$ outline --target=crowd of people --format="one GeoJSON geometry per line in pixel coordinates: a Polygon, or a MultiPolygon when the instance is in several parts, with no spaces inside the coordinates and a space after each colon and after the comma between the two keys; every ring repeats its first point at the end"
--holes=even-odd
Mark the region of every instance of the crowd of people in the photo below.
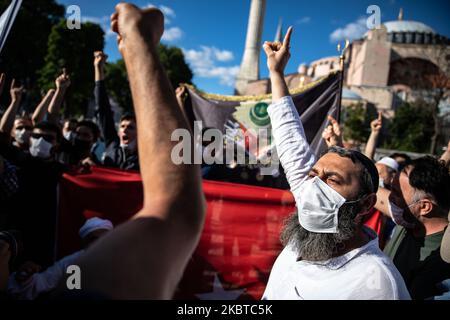
{"type": "MultiPolygon", "coordinates": [[[[61,108],[71,80],[65,69],[55,80],[55,88],[46,93],[32,115],[18,114],[24,89],[13,80],[10,87],[11,102],[0,120],[0,230],[14,230],[0,232],[0,292],[8,299],[71,298],[75,294],[61,287],[67,266],[77,264],[83,271],[83,290],[75,297],[89,299],[123,299],[127,298],[170,299],[199,240],[205,216],[205,204],[201,182],[201,166],[188,164],[175,165],[171,159],[171,133],[178,128],[192,129],[183,112],[183,89],[173,89],[159,60],[156,49],[164,30],[164,15],[156,8],[141,10],[131,4],[119,4],[111,18],[112,30],[118,34],[118,46],[126,65],[133,98],[134,114],[124,114],[116,127],[105,80],[105,63],[108,57],[102,52],[94,52],[96,119],[92,120],[62,119],[61,108]],[[109,220],[90,218],[80,230],[83,249],[55,262],[54,256],[57,209],[57,186],[64,172],[85,169],[90,166],[103,166],[127,170],[139,170],[142,177],[144,200],[142,209],[130,220],[114,228],[109,220]]],[[[277,151],[290,189],[295,198],[297,210],[286,222],[281,237],[284,248],[274,264],[263,299],[442,299],[449,296],[450,262],[449,224],[450,200],[450,146],[440,159],[429,156],[411,160],[406,154],[396,153],[375,161],[376,143],[383,125],[382,113],[371,124],[371,134],[364,153],[344,146],[343,129],[331,116],[322,136],[330,149],[319,159],[311,151],[301,122],[285,82],[284,71],[290,57],[290,43],[293,29],[290,28],[283,43],[266,42],[263,47],[267,57],[273,101],[268,110],[277,151]],[[383,229],[377,233],[364,225],[366,218],[378,213],[383,221],[383,229]]],[[[0,76],[0,95],[5,85],[6,75],[0,76]]]]}

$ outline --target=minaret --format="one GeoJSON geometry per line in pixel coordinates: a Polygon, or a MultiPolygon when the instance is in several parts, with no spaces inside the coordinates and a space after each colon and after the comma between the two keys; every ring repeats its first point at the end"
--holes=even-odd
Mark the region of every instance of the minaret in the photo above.
{"type": "Polygon", "coordinates": [[[282,18],[280,18],[276,33],[275,37],[274,42],[278,42],[282,43],[283,41],[283,37],[282,22],[282,18]]]}
{"type": "Polygon", "coordinates": [[[400,8],[399,14],[398,17],[398,21],[403,21],[403,16],[404,12],[403,14],[403,8],[400,8]]]}
{"type": "Polygon", "coordinates": [[[248,25],[245,49],[239,73],[236,80],[235,89],[235,94],[244,94],[248,83],[250,81],[259,79],[259,69],[260,53],[262,44],[261,41],[263,26],[266,4],[266,0],[252,0],[251,5],[248,25]]]}

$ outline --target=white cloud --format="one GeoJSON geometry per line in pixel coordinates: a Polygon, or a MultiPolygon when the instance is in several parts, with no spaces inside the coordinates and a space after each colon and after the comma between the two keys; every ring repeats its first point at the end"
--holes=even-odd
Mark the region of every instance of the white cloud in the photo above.
{"type": "Polygon", "coordinates": [[[176,27],[172,27],[165,30],[161,40],[169,42],[174,41],[179,39],[183,36],[183,32],[180,28],[176,27]]]}
{"type": "Polygon", "coordinates": [[[307,23],[311,22],[311,17],[306,16],[304,17],[303,17],[295,22],[298,24],[309,24],[307,23]]]}
{"type": "Polygon", "coordinates": [[[356,21],[349,23],[345,27],[334,30],[330,35],[330,42],[336,42],[347,39],[351,41],[352,40],[360,38],[368,31],[366,23],[366,18],[362,17],[356,21]]]}
{"type": "Polygon", "coordinates": [[[172,8],[162,5],[159,7],[162,12],[163,12],[165,16],[175,18],[176,16],[175,12],[172,8]]]}
{"type": "Polygon", "coordinates": [[[183,52],[187,61],[193,69],[194,74],[199,77],[206,78],[217,78],[221,84],[228,86],[233,86],[235,82],[235,79],[239,71],[239,66],[221,66],[217,63],[230,61],[234,59],[234,56],[232,52],[227,50],[221,50],[215,47],[201,46],[201,50],[188,49],[190,50],[183,49],[183,52]]]}

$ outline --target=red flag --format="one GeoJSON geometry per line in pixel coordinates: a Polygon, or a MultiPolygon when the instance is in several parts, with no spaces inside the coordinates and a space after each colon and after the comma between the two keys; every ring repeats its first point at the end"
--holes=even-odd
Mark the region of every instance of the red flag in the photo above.
{"type": "MultiPolygon", "coordinates": [[[[207,211],[205,223],[200,242],[187,268],[175,296],[180,299],[261,299],[273,264],[282,248],[279,237],[283,222],[295,209],[295,203],[292,195],[289,191],[210,181],[204,181],[203,187],[207,201],[207,211]]],[[[90,174],[65,175],[60,185],[60,214],[58,226],[58,253],[60,257],[74,252],[79,249],[78,230],[87,218],[97,216],[111,220],[116,225],[125,221],[138,211],[142,204],[142,186],[139,174],[101,168],[93,168],[90,174]]]]}

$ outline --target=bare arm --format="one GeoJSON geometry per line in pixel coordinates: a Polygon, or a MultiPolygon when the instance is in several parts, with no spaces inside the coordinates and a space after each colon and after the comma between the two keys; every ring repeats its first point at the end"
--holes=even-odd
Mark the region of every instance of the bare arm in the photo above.
{"type": "Polygon", "coordinates": [[[381,212],[381,213],[387,217],[392,218],[390,213],[388,203],[389,205],[389,201],[390,191],[387,189],[379,187],[377,193],[377,201],[375,205],[375,208],[381,212]]]}
{"type": "Polygon", "coordinates": [[[444,161],[447,166],[450,164],[450,142],[449,140],[446,151],[443,153],[440,159],[440,160],[444,161]]]}
{"type": "Polygon", "coordinates": [[[176,143],[171,141],[171,133],[178,128],[189,129],[180,110],[173,90],[158,57],[156,47],[162,35],[164,22],[162,13],[154,8],[142,11],[129,4],[118,4],[112,18],[112,29],[119,34],[119,48],[127,66],[137,121],[139,154],[144,192],[144,208],[130,221],[117,228],[91,248],[80,262],[85,281],[84,288],[108,295],[113,298],[170,299],[198,242],[204,219],[204,200],[201,185],[199,165],[175,165],[171,158],[171,150],[176,143]]]}
{"type": "Polygon", "coordinates": [[[382,113],[378,111],[378,118],[371,122],[371,134],[367,142],[365,150],[365,154],[368,158],[373,160],[375,155],[377,142],[379,135],[380,131],[382,128],[382,113]]]}
{"type": "Polygon", "coordinates": [[[9,136],[14,125],[14,121],[21,101],[23,90],[23,86],[17,87],[14,79],[12,80],[10,92],[11,96],[11,102],[9,106],[5,112],[0,122],[0,132],[7,134],[9,136]]]}
{"type": "Polygon", "coordinates": [[[292,192],[297,200],[300,196],[297,191],[311,169],[315,162],[315,157],[310,148],[298,113],[289,94],[288,88],[284,79],[284,71],[290,56],[289,50],[292,27],[288,31],[283,44],[266,42],[263,46],[267,56],[267,60],[272,86],[272,103],[268,110],[272,126],[272,132],[280,162],[283,167],[292,192]]]}
{"type": "Polygon", "coordinates": [[[70,84],[70,79],[64,68],[63,73],[55,80],[56,88],[55,92],[48,108],[48,119],[50,122],[57,123],[59,122],[61,106],[62,106],[66,92],[71,83],[70,84]]]}
{"type": "Polygon", "coordinates": [[[32,121],[34,126],[35,125],[43,120],[48,109],[51,100],[52,100],[54,93],[55,95],[55,91],[54,89],[50,89],[44,97],[36,108],[32,116],[32,121]]]}

